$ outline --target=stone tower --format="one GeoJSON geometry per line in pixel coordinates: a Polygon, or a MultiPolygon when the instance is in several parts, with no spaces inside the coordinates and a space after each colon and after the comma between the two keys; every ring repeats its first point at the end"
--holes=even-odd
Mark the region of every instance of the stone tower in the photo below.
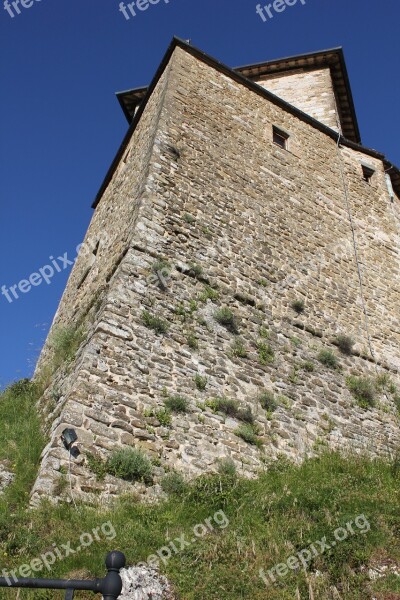
{"type": "MultiPolygon", "coordinates": [[[[362,146],[342,49],[336,49],[231,69],[184,42],[174,38],[150,86],[117,95],[130,126],[94,202],[94,217],[60,303],[49,338],[57,328],[78,326],[86,333],[73,362],[54,371],[40,404],[51,432],[31,499],[34,504],[44,495],[53,497],[68,457],[59,436],[69,426],[78,434],[79,457],[72,459],[71,474],[74,493],[88,500],[99,495],[109,496],[134,487],[139,494],[157,495],[162,474],[174,468],[189,477],[217,469],[220,459],[231,457],[241,474],[251,477],[282,453],[299,461],[322,446],[385,454],[394,452],[400,443],[399,422],[395,385],[400,367],[400,327],[399,226],[400,172],[380,153],[362,146]],[[109,475],[98,482],[87,454],[102,462],[120,446],[141,447],[154,461],[154,485],[130,484],[109,475]],[[368,408],[351,388],[349,377],[365,377],[375,384],[374,400],[368,408]],[[348,356],[337,347],[344,334],[356,342],[348,356]]],[[[40,375],[50,361],[52,345],[47,341],[36,372],[40,375]]]]}

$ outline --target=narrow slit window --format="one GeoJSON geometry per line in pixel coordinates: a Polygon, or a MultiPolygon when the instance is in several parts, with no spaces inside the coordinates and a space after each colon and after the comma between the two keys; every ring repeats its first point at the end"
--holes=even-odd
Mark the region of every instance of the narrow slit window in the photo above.
{"type": "Polygon", "coordinates": [[[363,176],[363,180],[368,183],[371,183],[371,180],[374,174],[374,169],[366,165],[361,165],[362,167],[363,176]]]}
{"type": "Polygon", "coordinates": [[[94,256],[97,256],[98,250],[99,250],[100,242],[101,241],[97,241],[96,245],[92,252],[94,256]]]}
{"type": "Polygon", "coordinates": [[[289,136],[287,133],[280,129],[274,126],[273,127],[273,142],[277,145],[284,149],[287,149],[289,136]]]}

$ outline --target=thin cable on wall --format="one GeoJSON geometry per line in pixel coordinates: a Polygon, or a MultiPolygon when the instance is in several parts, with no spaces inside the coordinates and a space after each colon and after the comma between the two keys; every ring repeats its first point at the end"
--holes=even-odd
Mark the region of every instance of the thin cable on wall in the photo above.
{"type": "Polygon", "coordinates": [[[77,509],[77,507],[75,499],[73,493],[72,487],[71,468],[71,453],[69,450],[69,477],[70,493],[72,501],[74,505],[75,509],[77,509]]]}
{"type": "Polygon", "coordinates": [[[369,348],[371,356],[374,359],[375,367],[377,369],[376,357],[372,345],[369,326],[369,319],[364,294],[363,281],[357,243],[357,241],[354,223],[351,207],[348,189],[343,161],[340,150],[341,129],[339,125],[339,133],[336,147],[343,185],[344,193],[348,215],[352,233],[353,246],[355,259],[357,268],[361,299],[365,321],[365,329],[369,348]]]}

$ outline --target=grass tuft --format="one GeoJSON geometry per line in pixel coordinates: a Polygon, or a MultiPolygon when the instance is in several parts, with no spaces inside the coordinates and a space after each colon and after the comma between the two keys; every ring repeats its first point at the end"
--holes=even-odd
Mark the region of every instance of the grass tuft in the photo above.
{"type": "Polygon", "coordinates": [[[184,478],[181,473],[176,472],[172,472],[165,475],[161,481],[161,486],[163,491],[169,495],[182,496],[188,490],[188,486],[184,478]]]}
{"type": "Polygon", "coordinates": [[[258,397],[258,400],[263,408],[268,412],[272,413],[273,412],[278,408],[279,404],[275,397],[274,393],[272,391],[266,390],[260,393],[258,397]]]}
{"type": "Polygon", "coordinates": [[[292,302],[291,305],[292,308],[296,313],[301,314],[305,311],[305,303],[303,299],[299,299],[292,302]]]}
{"type": "Polygon", "coordinates": [[[304,361],[300,366],[301,369],[307,372],[314,372],[315,368],[314,363],[311,361],[304,361]]]}
{"type": "Polygon", "coordinates": [[[142,313],[142,319],[146,327],[154,331],[158,334],[166,334],[169,328],[169,323],[157,316],[153,315],[147,311],[145,309],[142,313]]]}
{"type": "Polygon", "coordinates": [[[266,342],[260,341],[259,340],[256,344],[258,352],[259,360],[260,364],[265,365],[273,362],[274,358],[274,352],[270,344],[266,342]]]}
{"type": "Polygon", "coordinates": [[[166,399],[164,403],[167,410],[173,413],[185,413],[189,412],[189,403],[188,399],[178,395],[170,396],[166,399]]]}
{"type": "Polygon", "coordinates": [[[71,326],[66,326],[55,329],[50,336],[49,345],[52,352],[52,366],[54,371],[64,364],[69,364],[74,360],[76,353],[84,339],[84,329],[71,326]]]}
{"type": "Polygon", "coordinates": [[[238,401],[225,397],[216,397],[206,403],[213,410],[217,412],[221,412],[229,416],[236,417],[239,409],[239,405],[238,401]]]}
{"type": "Polygon", "coordinates": [[[154,415],[163,427],[170,427],[172,423],[172,421],[171,412],[166,408],[162,408],[160,409],[155,411],[154,415]]]}
{"type": "Polygon", "coordinates": [[[237,471],[236,466],[233,460],[229,457],[228,458],[224,458],[219,460],[218,463],[218,473],[224,477],[228,477],[235,478],[237,475],[237,471]]]}
{"type": "Polygon", "coordinates": [[[204,391],[207,385],[208,379],[206,376],[202,376],[198,373],[197,373],[194,378],[194,382],[197,389],[201,391],[204,391]]]}
{"type": "Polygon", "coordinates": [[[194,350],[198,349],[199,345],[197,336],[192,332],[191,332],[187,334],[187,343],[189,347],[193,350],[194,350]]]}
{"type": "Polygon", "coordinates": [[[225,327],[230,333],[238,334],[238,328],[237,324],[236,319],[233,313],[228,307],[223,307],[214,312],[214,316],[215,320],[221,325],[225,327]]]}
{"type": "Polygon", "coordinates": [[[349,336],[343,335],[338,335],[335,340],[335,343],[342,353],[349,356],[352,355],[354,343],[355,343],[353,339],[349,336]]]}
{"type": "Polygon", "coordinates": [[[141,450],[134,448],[122,448],[113,451],[106,464],[107,472],[117,477],[131,482],[140,481],[147,483],[152,483],[152,464],[150,460],[141,450]]]}
{"type": "Polygon", "coordinates": [[[37,412],[36,404],[41,394],[41,387],[26,378],[7,387],[5,391],[0,394],[0,461],[4,466],[6,470],[14,474],[13,482],[8,486],[0,497],[0,532],[5,518],[10,518],[10,514],[26,504],[29,498],[29,492],[37,474],[41,452],[45,444],[45,440],[41,427],[41,420],[37,412]]]}
{"type": "Polygon", "coordinates": [[[198,299],[201,302],[207,302],[207,300],[211,300],[212,302],[216,302],[219,298],[219,293],[209,285],[205,285],[203,291],[199,294],[198,299]]]}
{"type": "Polygon", "coordinates": [[[320,351],[317,357],[320,362],[329,368],[333,369],[337,369],[339,365],[339,362],[336,356],[332,351],[324,349],[320,351]]]}
{"type": "Polygon", "coordinates": [[[361,407],[366,409],[376,407],[376,387],[374,382],[371,378],[363,377],[350,376],[346,378],[346,383],[350,391],[361,407]]]}
{"type": "Polygon", "coordinates": [[[189,269],[188,274],[193,277],[197,279],[198,279],[202,278],[203,274],[203,269],[201,266],[194,263],[190,263],[189,265],[189,269]]]}
{"type": "Polygon", "coordinates": [[[233,341],[231,348],[231,354],[233,357],[242,358],[247,358],[248,356],[248,352],[242,340],[241,340],[237,338],[233,341]]]}
{"type": "Polygon", "coordinates": [[[195,223],[196,220],[194,216],[188,213],[184,213],[183,218],[183,219],[186,223],[191,224],[195,223]]]}
{"type": "Polygon", "coordinates": [[[254,445],[261,449],[262,443],[258,436],[259,432],[258,428],[254,424],[244,423],[235,430],[235,434],[242,439],[251,445],[254,445]]]}

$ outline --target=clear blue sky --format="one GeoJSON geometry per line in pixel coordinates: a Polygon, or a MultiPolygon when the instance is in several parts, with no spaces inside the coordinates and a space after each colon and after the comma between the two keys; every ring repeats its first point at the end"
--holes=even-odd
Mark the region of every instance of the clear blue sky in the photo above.
{"type": "MultiPolygon", "coordinates": [[[[0,82],[0,150],[1,160],[0,197],[0,285],[12,286],[47,264],[50,256],[73,255],[87,228],[92,212],[90,206],[128,126],[113,92],[147,84],[151,79],[173,35],[192,40],[193,44],[228,65],[235,66],[343,45],[364,144],[383,152],[396,164],[400,166],[400,128],[399,39],[400,5],[398,0],[307,0],[304,6],[300,2],[264,23],[254,10],[258,0],[165,0],[128,20],[118,11],[119,0],[32,0],[34,5],[11,18],[0,0],[0,82]]],[[[56,309],[70,271],[66,269],[54,276],[50,285],[44,283],[10,303],[0,295],[0,386],[30,375],[56,309]]]]}

